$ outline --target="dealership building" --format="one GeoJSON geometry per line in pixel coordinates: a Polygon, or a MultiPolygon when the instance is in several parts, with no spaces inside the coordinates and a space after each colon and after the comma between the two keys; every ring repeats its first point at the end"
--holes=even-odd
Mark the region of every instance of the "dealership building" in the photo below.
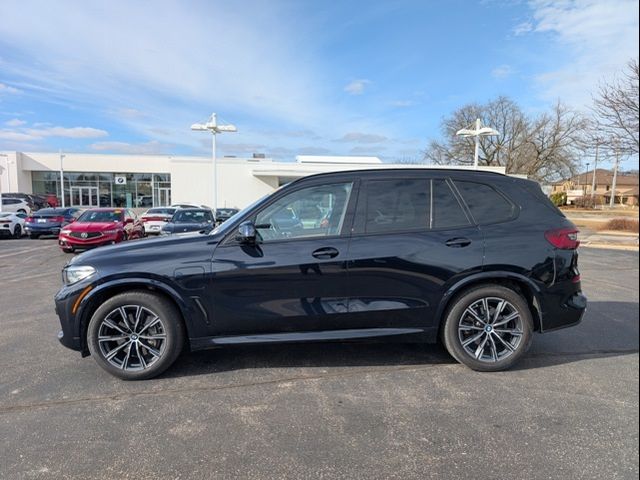
{"type": "MultiPolygon", "coordinates": [[[[62,177],[64,186],[65,204],[87,208],[94,207],[112,207],[145,208],[183,202],[213,205],[213,163],[210,157],[170,155],[123,155],[76,153],[0,151],[0,191],[44,194],[53,194],[60,198],[62,177]]],[[[259,198],[296,179],[312,174],[342,170],[377,168],[408,168],[416,165],[382,163],[380,159],[375,157],[298,156],[294,162],[277,162],[258,154],[250,158],[221,157],[216,160],[217,191],[217,207],[242,208],[259,198]]],[[[483,168],[504,174],[504,168],[483,168]]]]}

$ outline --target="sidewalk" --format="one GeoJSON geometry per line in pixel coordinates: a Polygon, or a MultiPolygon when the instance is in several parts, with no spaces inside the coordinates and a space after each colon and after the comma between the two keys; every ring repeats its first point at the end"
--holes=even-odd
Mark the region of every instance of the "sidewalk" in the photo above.
{"type": "Polygon", "coordinates": [[[639,235],[636,233],[632,233],[612,231],[600,231],[592,233],[590,232],[583,236],[581,236],[581,246],[591,248],[604,248],[637,251],[639,250],[639,235]]]}

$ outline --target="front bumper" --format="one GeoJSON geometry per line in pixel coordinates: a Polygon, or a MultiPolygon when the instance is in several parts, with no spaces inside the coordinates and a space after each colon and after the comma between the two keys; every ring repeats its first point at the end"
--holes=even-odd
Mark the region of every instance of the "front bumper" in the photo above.
{"type": "Polygon", "coordinates": [[[120,238],[119,234],[110,234],[108,235],[103,235],[99,237],[83,239],[73,237],[66,235],[60,235],[58,241],[60,247],[64,248],[71,247],[81,249],[87,249],[107,245],[119,242],[120,238]]]}
{"type": "Polygon", "coordinates": [[[87,285],[78,287],[74,286],[65,286],[54,296],[55,307],[55,311],[60,321],[61,329],[58,333],[58,338],[61,344],[68,348],[77,351],[82,351],[84,347],[81,337],[81,329],[80,318],[73,313],[73,308],[80,295],[87,285]]]}

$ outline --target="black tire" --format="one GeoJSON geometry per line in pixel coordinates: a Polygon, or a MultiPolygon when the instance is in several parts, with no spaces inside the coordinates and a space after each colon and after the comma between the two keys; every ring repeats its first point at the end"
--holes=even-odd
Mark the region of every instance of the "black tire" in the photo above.
{"type": "Polygon", "coordinates": [[[29,236],[30,239],[37,239],[41,236],[38,234],[31,233],[29,236]]]}
{"type": "Polygon", "coordinates": [[[18,224],[16,224],[14,228],[13,236],[16,240],[17,239],[21,238],[22,234],[22,229],[20,225],[18,224]]]}
{"type": "Polygon", "coordinates": [[[74,253],[75,251],[76,250],[72,247],[67,247],[69,248],[62,248],[63,252],[66,253],[74,253]]]}
{"type": "Polygon", "coordinates": [[[17,213],[21,213],[26,215],[27,213],[27,211],[23,209],[19,209],[17,212],[17,213]]]}
{"type": "Polygon", "coordinates": [[[499,285],[490,284],[472,288],[462,293],[453,300],[445,315],[442,331],[442,340],[449,353],[459,362],[476,371],[501,371],[509,368],[521,358],[529,348],[533,337],[533,321],[531,312],[525,299],[515,291],[499,285]],[[499,324],[506,318],[512,317],[517,312],[515,319],[497,328],[491,327],[492,319],[499,305],[503,305],[510,313],[492,322],[499,324]],[[483,299],[487,299],[488,304],[489,318],[486,323],[481,323],[484,317],[483,299]],[[482,317],[477,322],[468,309],[482,317]],[[496,333],[512,331],[514,335],[507,333],[496,333]],[[475,310],[480,303],[481,310],[475,310]],[[483,344],[485,336],[488,340],[483,344]],[[495,306],[491,311],[492,302],[495,306]],[[466,346],[462,343],[470,342],[466,346]],[[476,357],[480,351],[480,358],[476,357]],[[474,350],[473,354],[468,350],[474,350]],[[500,304],[501,300],[506,303],[500,304]]]}
{"type": "MultiPolygon", "coordinates": [[[[87,334],[87,344],[92,355],[100,367],[115,376],[125,380],[141,380],[155,377],[171,366],[182,351],[185,339],[185,331],[180,313],[170,301],[158,295],[144,291],[131,291],[114,296],[103,303],[94,313],[89,323],[87,334]],[[137,331],[143,330],[139,335],[143,335],[145,325],[159,322],[162,331],[153,334],[163,336],[161,340],[149,340],[150,337],[138,337],[137,331]],[[126,338],[116,341],[98,342],[100,331],[106,339],[105,331],[110,331],[116,335],[121,335],[118,331],[109,327],[105,320],[111,325],[115,324],[126,334],[126,338]],[[140,307],[145,313],[147,319],[137,329],[130,324],[134,319],[132,314],[140,307]],[[125,310],[131,328],[123,327],[128,323],[115,311],[125,310]],[[121,350],[111,360],[107,359],[107,354],[111,354],[117,349],[121,350]],[[150,362],[144,361],[145,354],[150,362]],[[155,349],[155,353],[150,353],[155,349]]],[[[151,328],[160,329],[160,327],[151,325],[145,332],[150,335],[151,328]]]]}

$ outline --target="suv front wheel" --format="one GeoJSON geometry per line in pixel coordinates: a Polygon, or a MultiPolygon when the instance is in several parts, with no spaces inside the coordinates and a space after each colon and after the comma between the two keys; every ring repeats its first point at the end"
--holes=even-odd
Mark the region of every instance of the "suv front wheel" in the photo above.
{"type": "Polygon", "coordinates": [[[163,372],[176,360],[182,349],[184,342],[184,329],[178,309],[165,298],[143,291],[134,291],[117,295],[107,300],[95,311],[88,326],[87,341],[90,352],[100,367],[120,378],[127,380],[138,380],[151,378],[163,372]]]}
{"type": "Polygon", "coordinates": [[[448,351],[456,360],[477,371],[499,371],[509,368],[527,351],[531,343],[533,334],[533,320],[528,304],[523,297],[511,289],[498,285],[486,285],[471,289],[455,299],[447,312],[442,333],[444,343],[448,351]]]}

